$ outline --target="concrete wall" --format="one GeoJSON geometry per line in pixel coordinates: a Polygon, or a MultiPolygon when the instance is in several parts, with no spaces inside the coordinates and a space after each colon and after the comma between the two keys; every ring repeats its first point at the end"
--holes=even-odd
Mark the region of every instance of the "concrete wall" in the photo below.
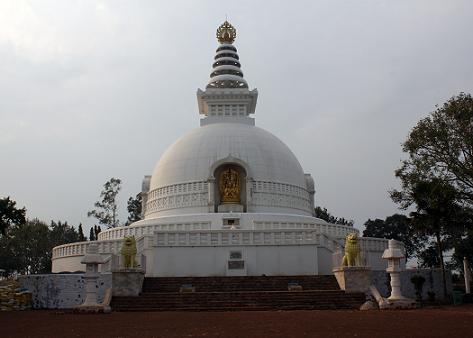
{"type": "Polygon", "coordinates": [[[246,265],[247,275],[293,275],[304,274],[309,275],[318,273],[317,268],[317,246],[305,245],[300,246],[255,246],[245,247],[237,246],[215,247],[154,247],[151,255],[147,259],[147,276],[225,276],[227,263],[231,251],[241,251],[246,265]]]}
{"type": "MultiPolygon", "coordinates": [[[[19,276],[20,287],[27,289],[33,293],[33,308],[38,309],[68,309],[83,303],[85,296],[85,285],[82,274],[46,274],[44,275],[35,275],[19,276]]],[[[441,273],[439,269],[430,270],[426,269],[421,270],[411,269],[403,272],[401,276],[402,284],[402,292],[405,297],[415,298],[415,289],[410,280],[413,275],[422,275],[426,280],[423,290],[423,299],[428,299],[428,292],[434,292],[437,300],[441,300],[443,296],[443,287],[441,273]]],[[[295,255],[286,252],[284,259],[273,257],[271,252],[264,250],[244,253],[244,257],[254,256],[263,262],[271,262],[262,273],[269,275],[276,271],[281,264],[295,264],[294,269],[300,269],[299,258],[295,255]]],[[[305,252],[307,257],[303,257],[302,260],[308,270],[306,274],[314,274],[318,257],[325,262],[324,256],[328,254],[320,250],[317,254],[309,245],[299,252],[305,252]]],[[[390,294],[389,275],[384,271],[373,270],[373,283],[385,298],[390,294]]],[[[111,287],[112,283],[111,273],[105,273],[100,276],[98,283],[98,298],[101,303],[106,289],[111,287]]],[[[198,254],[194,258],[190,259],[186,271],[194,264],[199,264],[198,254]]],[[[447,273],[447,288],[450,295],[452,291],[451,275],[447,273]]],[[[215,257],[214,264],[220,264],[224,261],[215,257]]],[[[225,265],[219,268],[223,276],[225,271],[225,265]]],[[[319,264],[319,268],[328,268],[325,264],[319,264]]],[[[249,275],[252,270],[249,265],[249,275]]],[[[168,269],[172,269],[171,265],[167,267],[168,269]]],[[[199,270],[198,265],[194,269],[199,270]]],[[[325,274],[324,270],[319,273],[325,274]]],[[[172,254],[172,250],[167,253],[172,254]]],[[[161,265],[161,269],[166,268],[161,265]]]]}
{"type": "MultiPolygon", "coordinates": [[[[442,274],[440,269],[409,269],[401,272],[401,289],[403,296],[414,299],[416,298],[414,285],[411,281],[411,277],[415,275],[420,275],[424,277],[426,281],[424,283],[422,296],[423,300],[428,300],[428,292],[434,292],[436,301],[444,299],[443,294],[443,289],[442,274]]],[[[373,270],[373,283],[378,289],[383,297],[386,297],[390,295],[390,279],[389,274],[385,271],[373,270]]],[[[448,270],[447,275],[447,291],[450,296],[452,292],[451,274],[448,270]]]]}
{"type": "Polygon", "coordinates": [[[328,275],[332,274],[332,251],[326,248],[320,247],[317,249],[318,255],[318,274],[324,275],[328,275]]]}
{"type": "MultiPolygon", "coordinates": [[[[27,275],[18,277],[21,288],[25,288],[32,292],[33,296],[33,308],[38,309],[67,309],[82,304],[85,299],[85,283],[83,278],[83,274],[42,274],[40,275],[27,275]]],[[[106,289],[111,287],[112,283],[111,273],[103,273],[98,280],[98,302],[102,301],[106,289]]]]}
{"type": "Polygon", "coordinates": [[[387,261],[381,258],[383,253],[383,251],[374,251],[370,252],[363,252],[365,261],[367,266],[371,267],[374,270],[385,270],[387,267],[387,261]]]}

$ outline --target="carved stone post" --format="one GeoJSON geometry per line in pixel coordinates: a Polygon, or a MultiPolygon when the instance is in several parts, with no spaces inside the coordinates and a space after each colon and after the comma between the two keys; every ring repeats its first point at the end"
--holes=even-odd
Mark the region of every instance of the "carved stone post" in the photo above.
{"type": "Polygon", "coordinates": [[[215,208],[215,178],[212,177],[207,180],[208,188],[208,202],[209,212],[212,213],[214,212],[215,208]]]}
{"type": "Polygon", "coordinates": [[[110,307],[106,304],[97,304],[97,281],[100,275],[98,271],[98,265],[106,263],[109,260],[104,260],[102,256],[98,252],[98,245],[95,243],[90,243],[87,249],[87,252],[81,262],[82,264],[86,264],[86,271],[84,275],[86,293],[86,297],[84,303],[76,307],[74,310],[80,312],[110,312],[110,307]]]}
{"type": "Polygon", "coordinates": [[[384,252],[382,258],[388,260],[388,268],[385,270],[390,273],[391,279],[391,296],[387,299],[392,300],[398,300],[403,298],[401,291],[401,287],[400,274],[402,270],[401,263],[401,259],[405,258],[404,254],[401,249],[399,241],[394,240],[388,240],[388,248],[384,252]]]}
{"type": "Polygon", "coordinates": [[[385,270],[390,273],[391,281],[391,289],[392,289],[390,297],[379,305],[381,309],[396,308],[412,308],[418,306],[414,300],[403,297],[401,291],[401,273],[404,269],[401,264],[401,260],[405,258],[400,242],[392,239],[388,241],[388,248],[383,252],[382,258],[388,260],[388,268],[385,270]]]}
{"type": "Polygon", "coordinates": [[[246,205],[247,211],[248,211],[250,204],[251,206],[252,200],[252,194],[253,184],[253,180],[251,177],[247,177],[246,182],[246,205]]]}

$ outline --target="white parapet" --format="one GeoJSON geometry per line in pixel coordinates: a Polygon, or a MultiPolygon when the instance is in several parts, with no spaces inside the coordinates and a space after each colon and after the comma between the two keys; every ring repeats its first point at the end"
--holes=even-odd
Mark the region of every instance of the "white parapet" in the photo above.
{"type": "MultiPolygon", "coordinates": [[[[248,275],[321,274],[330,274],[332,270],[332,254],[340,243],[338,236],[331,236],[324,231],[336,234],[341,234],[349,229],[337,225],[288,222],[263,221],[256,223],[253,229],[242,229],[231,227],[212,229],[203,222],[197,221],[194,225],[199,224],[200,229],[191,228],[191,224],[157,225],[141,224],[137,226],[109,230],[106,238],[113,234],[114,239],[100,240],[96,241],[99,253],[104,256],[118,255],[122,244],[122,236],[135,234],[138,254],[146,260],[146,276],[201,275],[225,275],[228,257],[231,251],[239,251],[243,255],[248,275]]],[[[82,242],[63,245],[53,249],[53,272],[76,271],[83,269],[80,262],[90,242],[82,242]]],[[[383,250],[387,248],[387,240],[361,237],[360,245],[366,254],[369,265],[376,269],[385,269],[385,264],[380,258],[383,250]]]]}

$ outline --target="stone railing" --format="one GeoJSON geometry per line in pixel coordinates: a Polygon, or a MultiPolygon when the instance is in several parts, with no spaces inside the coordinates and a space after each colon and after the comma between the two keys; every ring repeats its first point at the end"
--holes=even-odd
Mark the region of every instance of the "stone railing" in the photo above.
{"type": "Polygon", "coordinates": [[[292,222],[258,221],[254,221],[254,226],[255,230],[267,230],[290,229],[317,229],[321,233],[323,233],[335,238],[344,238],[347,234],[352,233],[359,233],[359,230],[351,226],[335,224],[325,223],[312,223],[292,222]]]}
{"type": "Polygon", "coordinates": [[[136,237],[148,235],[152,235],[156,231],[179,231],[202,230],[210,230],[210,222],[190,222],[176,223],[154,224],[146,224],[146,220],[142,224],[136,225],[123,227],[119,227],[105,230],[98,234],[98,240],[108,240],[121,239],[125,236],[134,236],[136,237]]]}
{"type": "Polygon", "coordinates": [[[153,235],[155,236],[154,245],[159,246],[229,246],[252,245],[302,245],[306,244],[319,245],[321,241],[321,237],[326,238],[326,236],[320,234],[315,230],[262,230],[258,231],[250,230],[217,230],[215,231],[186,231],[164,232],[157,232],[153,235]]]}
{"type": "MultiPolygon", "coordinates": [[[[159,224],[152,224],[153,220],[149,221],[150,225],[146,219],[145,221],[140,221],[140,224],[124,227],[119,227],[105,230],[98,234],[98,240],[108,240],[121,239],[125,236],[133,236],[137,237],[141,236],[150,235],[157,231],[187,231],[210,230],[211,226],[211,221],[189,222],[181,222],[183,223],[174,222],[159,224]]],[[[359,230],[350,226],[334,224],[324,223],[294,222],[262,221],[254,220],[252,225],[255,230],[307,230],[312,229],[328,235],[335,238],[343,238],[350,233],[359,233],[359,230]]]]}
{"type": "MultiPolygon", "coordinates": [[[[231,246],[254,245],[317,245],[326,247],[333,252],[337,251],[337,246],[341,249],[343,245],[343,241],[334,239],[323,233],[319,233],[318,229],[291,230],[284,229],[280,230],[216,230],[212,231],[208,230],[174,231],[157,231],[153,234],[146,235],[137,237],[137,250],[140,254],[146,249],[156,246],[231,246]]],[[[53,248],[53,252],[52,259],[75,256],[80,256],[85,255],[88,245],[92,242],[80,242],[76,243],[66,244],[53,248]]],[[[387,247],[387,239],[360,237],[360,244],[362,252],[378,252],[382,253],[387,247]]],[[[113,240],[102,240],[94,242],[98,244],[99,253],[104,254],[112,254],[119,255],[120,250],[122,243],[121,239],[113,240]]]]}
{"type": "Polygon", "coordinates": [[[154,244],[155,236],[151,235],[140,236],[136,241],[137,251],[137,253],[141,253],[146,249],[148,249],[155,245],[154,244]]]}
{"type": "MultiPolygon", "coordinates": [[[[372,251],[380,252],[384,252],[385,248],[386,250],[388,246],[388,240],[383,238],[361,237],[359,237],[361,250],[365,252],[374,252],[372,251]]],[[[405,246],[401,243],[403,250],[405,246]]]]}
{"type": "MultiPolygon", "coordinates": [[[[317,232],[317,230],[263,230],[259,231],[245,230],[230,230],[200,231],[196,230],[194,231],[170,231],[162,232],[158,231],[151,235],[146,235],[138,237],[136,241],[138,253],[142,253],[146,249],[156,246],[220,246],[243,245],[302,245],[307,244],[328,246],[333,247],[332,240],[325,235],[317,232]]],[[[66,244],[53,248],[53,260],[59,258],[85,255],[88,246],[91,242],[80,242],[76,243],[66,244]]],[[[93,242],[97,244],[99,253],[119,255],[122,242],[121,238],[115,240],[106,240],[93,242]]]]}
{"type": "Polygon", "coordinates": [[[107,240],[106,241],[80,242],[61,245],[53,248],[52,257],[53,260],[58,258],[74,256],[81,256],[85,255],[87,248],[90,243],[95,243],[98,245],[99,253],[104,254],[119,254],[121,246],[121,240],[107,240]]]}

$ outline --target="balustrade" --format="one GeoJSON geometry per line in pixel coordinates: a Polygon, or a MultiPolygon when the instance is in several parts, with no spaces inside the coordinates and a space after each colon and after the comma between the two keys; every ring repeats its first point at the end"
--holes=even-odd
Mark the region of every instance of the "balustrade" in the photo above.
{"type": "MultiPolygon", "coordinates": [[[[259,245],[317,245],[326,247],[330,250],[334,252],[339,243],[328,234],[320,233],[318,228],[298,229],[260,230],[218,230],[162,231],[158,230],[152,235],[153,226],[148,226],[143,228],[146,234],[137,238],[137,249],[139,253],[153,245],[160,246],[230,246],[259,245]]],[[[84,255],[90,242],[80,242],[78,243],[66,244],[53,248],[53,260],[62,257],[79,256],[84,255]]],[[[360,237],[360,245],[363,252],[383,252],[387,247],[387,240],[385,239],[360,237]]],[[[119,254],[121,246],[121,239],[98,240],[99,253],[106,254],[119,254]]]]}
{"type": "Polygon", "coordinates": [[[154,234],[157,246],[231,246],[254,245],[289,245],[318,244],[321,236],[316,230],[262,230],[258,231],[244,230],[219,230],[215,231],[191,231],[157,232],[154,234]]]}

